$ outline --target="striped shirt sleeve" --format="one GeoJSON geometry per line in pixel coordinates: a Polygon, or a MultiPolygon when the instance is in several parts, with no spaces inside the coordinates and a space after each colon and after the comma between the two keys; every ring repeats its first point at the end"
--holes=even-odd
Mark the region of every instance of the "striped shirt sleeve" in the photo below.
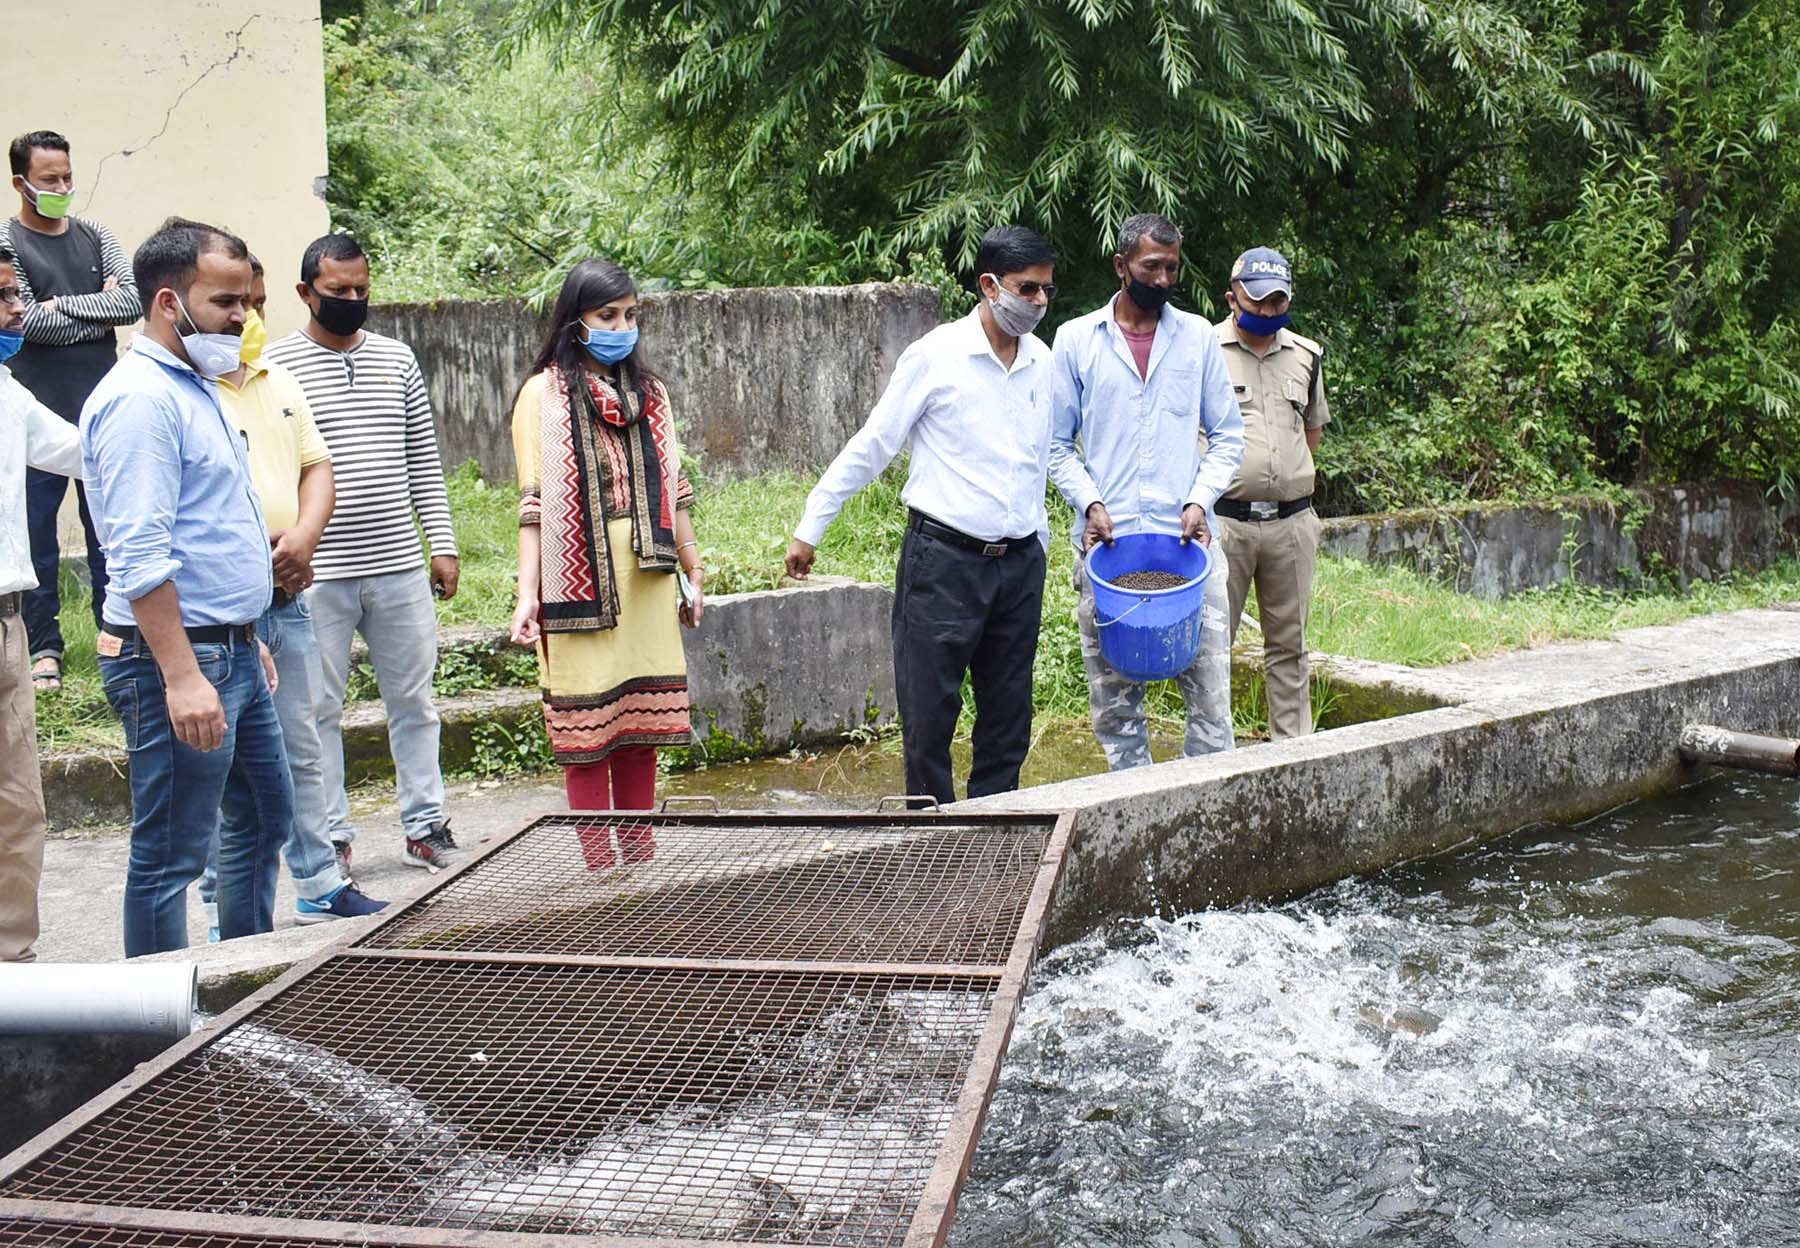
{"type": "MultiPolygon", "coordinates": [[[[26,266],[20,260],[14,267],[21,299],[26,308],[22,327],[26,340],[34,344],[49,346],[66,346],[99,339],[109,332],[109,327],[66,315],[60,299],[55,309],[46,308],[36,298],[26,266]]],[[[12,237],[12,220],[0,220],[0,246],[16,253],[12,237]]],[[[122,323],[137,319],[141,313],[134,282],[130,288],[133,307],[132,316],[122,323]]],[[[120,279],[122,283],[131,278],[129,262],[124,261],[126,276],[120,279]]],[[[114,240],[113,246],[122,258],[123,252],[114,240]]],[[[105,260],[107,267],[111,272],[111,260],[105,260]]]]}
{"type": "Polygon", "coordinates": [[[142,308],[130,261],[112,231],[94,222],[81,221],[76,228],[83,226],[94,231],[100,242],[104,275],[117,279],[118,285],[114,290],[59,298],[56,310],[71,318],[111,326],[132,324],[142,316],[142,308]]]}
{"type": "Polygon", "coordinates": [[[411,501],[429,545],[431,556],[457,556],[457,551],[443,471],[435,431],[434,417],[422,371],[414,356],[405,376],[406,446],[408,481],[411,501]]]}

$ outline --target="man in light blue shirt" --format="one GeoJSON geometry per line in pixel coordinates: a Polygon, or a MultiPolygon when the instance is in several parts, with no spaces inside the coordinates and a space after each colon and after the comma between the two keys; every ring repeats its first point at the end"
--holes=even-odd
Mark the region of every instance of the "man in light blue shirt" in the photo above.
{"type": "MultiPolygon", "coordinates": [[[[1212,540],[1214,504],[1229,486],[1244,451],[1243,424],[1214,329],[1206,319],[1171,307],[1168,300],[1179,272],[1181,234],[1172,222],[1155,214],[1138,214],[1123,224],[1114,263],[1121,289],[1106,305],[1059,328],[1053,348],[1054,398],[1050,475],[1077,514],[1071,536],[1079,552],[1120,535],[1154,530],[1205,543],[1215,561],[1204,592],[1201,650],[1192,666],[1175,679],[1188,711],[1184,749],[1188,757],[1232,748],[1227,577],[1222,548],[1212,540]]],[[[1077,557],[1078,618],[1095,732],[1114,771],[1151,763],[1143,684],[1120,675],[1101,655],[1093,594],[1082,559],[1077,557]]]]}
{"type": "Polygon", "coordinates": [[[80,429],[91,510],[108,558],[109,577],[98,646],[104,691],[124,726],[130,757],[133,827],[125,899],[125,949],[128,957],[187,946],[186,889],[202,875],[227,793],[258,812],[258,819],[220,841],[217,905],[222,939],[270,930],[278,854],[289,833],[294,800],[271,689],[273,664],[255,637],[254,623],[270,604],[273,580],[269,541],[242,440],[221,408],[215,379],[236,368],[253,278],[243,241],[207,225],[171,218],[136,251],[133,264],[146,327],[81,409],[80,429]]]}

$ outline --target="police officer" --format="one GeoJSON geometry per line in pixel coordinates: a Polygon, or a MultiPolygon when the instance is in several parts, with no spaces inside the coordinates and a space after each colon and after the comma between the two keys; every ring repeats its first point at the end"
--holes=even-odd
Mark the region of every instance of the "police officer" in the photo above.
{"type": "Polygon", "coordinates": [[[1260,247],[1245,251],[1233,264],[1227,299],[1231,314],[1215,326],[1244,424],[1245,453],[1232,484],[1215,506],[1229,567],[1229,616],[1234,637],[1251,585],[1255,584],[1264,643],[1264,670],[1271,738],[1306,735],[1312,728],[1305,628],[1322,525],[1312,505],[1315,451],[1330,417],[1323,385],[1320,344],[1287,330],[1292,298],[1292,277],[1289,262],[1272,248],[1260,247]]]}

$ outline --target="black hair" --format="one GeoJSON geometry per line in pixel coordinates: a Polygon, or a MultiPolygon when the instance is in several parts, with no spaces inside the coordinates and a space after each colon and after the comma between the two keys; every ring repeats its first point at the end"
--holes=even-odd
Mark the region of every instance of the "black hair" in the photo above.
{"type": "Polygon", "coordinates": [[[1180,246],[1183,236],[1179,228],[1168,218],[1156,213],[1140,213],[1127,218],[1121,226],[1116,249],[1117,254],[1128,259],[1134,256],[1138,248],[1146,238],[1165,246],[1180,246]]]}
{"type": "MultiPolygon", "coordinates": [[[[592,359],[583,340],[581,315],[638,291],[630,272],[610,261],[598,257],[578,262],[566,276],[552,310],[547,336],[528,370],[527,377],[544,371],[555,363],[564,379],[585,378],[585,363],[592,359]]],[[[621,379],[638,393],[640,405],[647,399],[649,384],[661,380],[645,362],[640,344],[620,363],[621,379]]],[[[591,408],[593,401],[585,386],[580,388],[583,404],[591,408]]]]}
{"type": "Polygon", "coordinates": [[[226,231],[203,223],[172,216],[142,243],[133,256],[133,273],[144,313],[148,317],[157,293],[164,288],[174,289],[184,302],[196,274],[200,256],[209,252],[222,252],[233,260],[248,261],[249,251],[242,240],[226,231]]]}
{"type": "Polygon", "coordinates": [[[0,263],[11,264],[17,265],[16,254],[8,247],[0,244],[0,263]]]}
{"type": "Polygon", "coordinates": [[[1057,252],[1049,241],[1026,227],[1011,225],[994,227],[983,236],[975,261],[976,278],[985,273],[1002,277],[1042,265],[1056,266],[1057,252]]]}
{"type": "Polygon", "coordinates": [[[252,270],[253,276],[265,276],[265,269],[259,258],[253,252],[249,256],[249,260],[252,270]]]}
{"type": "Polygon", "coordinates": [[[15,138],[10,144],[9,153],[11,172],[16,175],[25,175],[29,172],[30,154],[35,149],[49,149],[69,153],[71,145],[63,135],[48,130],[27,132],[15,138]]]}
{"type": "Polygon", "coordinates": [[[303,254],[300,272],[300,281],[310,287],[319,274],[322,260],[327,259],[340,262],[347,262],[366,257],[366,253],[354,239],[347,235],[334,233],[320,237],[308,245],[303,254]]]}

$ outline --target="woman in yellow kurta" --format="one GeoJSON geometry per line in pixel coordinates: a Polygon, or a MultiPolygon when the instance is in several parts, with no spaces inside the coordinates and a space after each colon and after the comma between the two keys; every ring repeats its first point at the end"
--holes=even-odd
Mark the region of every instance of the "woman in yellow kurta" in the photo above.
{"type": "MultiPolygon", "coordinates": [[[[549,335],[515,401],[512,424],[521,493],[519,601],[512,620],[512,640],[538,648],[546,725],[572,809],[649,809],[654,801],[657,745],[683,745],[690,741],[689,701],[679,624],[696,627],[702,614],[701,567],[690,516],[692,488],[683,474],[666,390],[637,351],[638,295],[629,273],[609,262],[593,258],[572,268],[555,303],[549,335]],[[691,601],[684,601],[677,585],[678,573],[692,585],[691,601]]],[[[609,852],[583,844],[592,866],[609,852]]],[[[622,843],[627,860],[640,855],[622,843]]]]}

